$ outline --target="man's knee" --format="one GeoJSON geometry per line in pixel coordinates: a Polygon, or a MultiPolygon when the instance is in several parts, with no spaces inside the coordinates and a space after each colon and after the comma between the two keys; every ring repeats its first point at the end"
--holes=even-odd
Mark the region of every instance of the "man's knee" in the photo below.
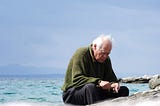
{"type": "Polygon", "coordinates": [[[129,89],[125,86],[121,86],[119,92],[120,96],[128,96],[129,94],[129,89]]]}

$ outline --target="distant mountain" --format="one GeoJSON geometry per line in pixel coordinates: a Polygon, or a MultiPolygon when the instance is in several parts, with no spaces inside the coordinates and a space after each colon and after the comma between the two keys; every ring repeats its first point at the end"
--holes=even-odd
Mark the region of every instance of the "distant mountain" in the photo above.
{"type": "Polygon", "coordinates": [[[63,74],[65,71],[65,69],[50,68],[46,67],[40,67],[26,66],[21,65],[17,64],[8,64],[10,65],[0,66],[0,75],[33,75],[48,74],[63,74]]]}

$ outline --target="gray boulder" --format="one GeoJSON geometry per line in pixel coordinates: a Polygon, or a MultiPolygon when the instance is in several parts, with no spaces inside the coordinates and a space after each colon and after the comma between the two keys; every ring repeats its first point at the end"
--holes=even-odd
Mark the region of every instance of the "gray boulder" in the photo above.
{"type": "Polygon", "coordinates": [[[160,89],[153,89],[155,90],[150,90],[142,92],[139,92],[127,97],[121,97],[110,100],[107,100],[103,102],[95,104],[92,105],[95,106],[116,106],[114,105],[123,106],[144,106],[142,105],[149,106],[160,106],[160,89]]]}
{"type": "Polygon", "coordinates": [[[95,104],[92,105],[95,106],[117,106],[115,105],[122,106],[160,106],[160,75],[149,76],[145,75],[146,76],[138,77],[130,77],[121,79],[120,82],[125,83],[148,83],[149,81],[149,88],[150,86],[151,90],[144,91],[142,92],[138,92],[127,97],[121,97],[113,99],[108,100],[95,104]]]}
{"type": "Polygon", "coordinates": [[[128,77],[119,79],[120,82],[123,83],[148,83],[150,79],[152,79],[153,76],[145,75],[141,77],[128,77]]]}
{"type": "Polygon", "coordinates": [[[150,83],[148,82],[152,79],[155,79],[160,78],[160,75],[156,75],[150,76],[152,75],[143,75],[145,76],[137,77],[132,77],[120,78],[119,81],[121,83],[150,83]]]}
{"type": "Polygon", "coordinates": [[[149,82],[149,87],[152,89],[160,89],[160,75],[153,77],[149,82]]]}

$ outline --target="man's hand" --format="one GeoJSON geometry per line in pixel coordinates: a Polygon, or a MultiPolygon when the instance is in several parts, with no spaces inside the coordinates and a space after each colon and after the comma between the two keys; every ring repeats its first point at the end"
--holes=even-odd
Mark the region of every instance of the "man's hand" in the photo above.
{"type": "Polygon", "coordinates": [[[107,81],[101,81],[100,80],[99,85],[102,89],[109,90],[111,89],[111,84],[107,81]]]}
{"type": "Polygon", "coordinates": [[[113,83],[111,84],[110,82],[106,81],[100,81],[99,84],[100,87],[102,87],[102,89],[108,90],[112,90],[116,93],[118,93],[119,87],[120,89],[119,83],[113,83]]]}
{"type": "Polygon", "coordinates": [[[112,83],[111,86],[112,90],[116,93],[118,93],[118,91],[120,88],[119,83],[112,83]]]}

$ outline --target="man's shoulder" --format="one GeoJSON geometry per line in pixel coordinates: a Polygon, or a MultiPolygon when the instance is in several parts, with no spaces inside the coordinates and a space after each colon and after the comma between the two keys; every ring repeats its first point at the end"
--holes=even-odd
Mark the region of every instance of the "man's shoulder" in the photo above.
{"type": "Polygon", "coordinates": [[[79,56],[77,57],[82,56],[83,56],[87,54],[89,51],[89,47],[81,47],[79,48],[75,51],[74,56],[79,56]]]}
{"type": "Polygon", "coordinates": [[[88,51],[89,49],[89,47],[81,47],[77,49],[76,52],[80,53],[84,53],[88,51]]]}

